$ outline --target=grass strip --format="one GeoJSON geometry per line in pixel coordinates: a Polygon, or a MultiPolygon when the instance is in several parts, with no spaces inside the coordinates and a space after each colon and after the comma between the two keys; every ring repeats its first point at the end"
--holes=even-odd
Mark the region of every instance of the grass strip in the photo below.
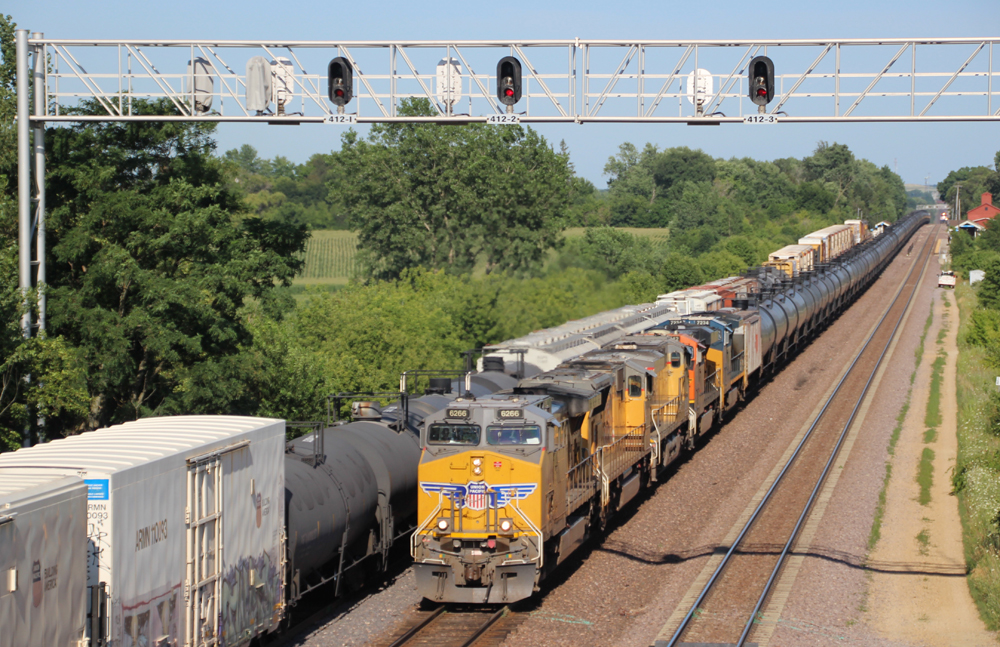
{"type": "Polygon", "coordinates": [[[920,487],[920,491],[918,501],[921,505],[925,506],[929,504],[931,500],[931,495],[930,490],[933,484],[933,461],[935,457],[935,452],[930,447],[925,447],[922,452],[918,469],[917,482],[920,487]]]}
{"type": "Polygon", "coordinates": [[[926,427],[938,427],[942,422],[942,417],[940,409],[941,391],[943,380],[943,372],[946,361],[946,356],[942,354],[938,354],[931,366],[931,374],[929,392],[924,423],[926,427]]]}
{"type": "Polygon", "coordinates": [[[1000,530],[997,512],[1000,508],[1000,437],[990,432],[987,411],[991,392],[995,392],[994,380],[997,372],[987,365],[985,349],[968,344],[967,339],[972,310],[976,308],[976,292],[967,285],[959,283],[954,294],[959,313],[957,381],[958,415],[958,451],[955,469],[952,478],[953,492],[957,496],[963,529],[963,539],[969,589],[987,629],[993,632],[1000,628],[1000,530]]]}
{"type": "Polygon", "coordinates": [[[929,542],[929,535],[928,531],[925,527],[921,532],[917,534],[916,539],[920,546],[919,551],[921,555],[927,555],[929,551],[928,552],[929,542]]]}

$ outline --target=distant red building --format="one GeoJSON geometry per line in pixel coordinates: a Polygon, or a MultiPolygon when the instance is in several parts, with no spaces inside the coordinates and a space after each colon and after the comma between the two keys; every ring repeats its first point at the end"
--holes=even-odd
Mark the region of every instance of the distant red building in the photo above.
{"type": "Polygon", "coordinates": [[[988,192],[984,192],[981,196],[981,205],[973,209],[968,210],[967,215],[967,220],[985,227],[986,222],[992,219],[1000,213],[1000,209],[992,204],[992,195],[988,192]]]}

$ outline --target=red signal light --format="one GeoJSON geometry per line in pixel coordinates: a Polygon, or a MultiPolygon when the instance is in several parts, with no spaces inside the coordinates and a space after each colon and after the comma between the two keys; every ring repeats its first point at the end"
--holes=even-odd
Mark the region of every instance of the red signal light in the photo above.
{"type": "Polygon", "coordinates": [[[335,95],[339,97],[343,97],[344,96],[344,92],[342,89],[338,89],[335,91],[335,95]]]}
{"type": "Polygon", "coordinates": [[[505,91],[505,95],[509,97],[515,96],[514,95],[514,90],[511,88],[507,88],[505,91]]]}
{"type": "Polygon", "coordinates": [[[764,88],[758,88],[756,92],[757,96],[761,96],[762,97],[767,95],[767,90],[764,88]]]}

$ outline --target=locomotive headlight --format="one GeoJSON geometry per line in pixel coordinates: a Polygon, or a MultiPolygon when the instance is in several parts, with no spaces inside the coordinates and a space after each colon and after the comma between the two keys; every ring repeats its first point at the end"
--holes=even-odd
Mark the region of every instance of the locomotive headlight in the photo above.
{"type": "Polygon", "coordinates": [[[448,519],[444,518],[439,518],[436,525],[438,531],[443,533],[448,531],[450,524],[448,519]]]}
{"type": "Polygon", "coordinates": [[[478,475],[482,474],[482,467],[478,466],[474,466],[473,469],[474,474],[478,475]]]}
{"type": "Polygon", "coordinates": [[[478,458],[473,458],[472,461],[473,466],[478,467],[482,466],[482,459],[477,457],[478,458]]]}
{"type": "Polygon", "coordinates": [[[502,533],[507,534],[511,533],[513,529],[513,523],[512,519],[506,518],[500,520],[499,524],[499,528],[502,533]]]}

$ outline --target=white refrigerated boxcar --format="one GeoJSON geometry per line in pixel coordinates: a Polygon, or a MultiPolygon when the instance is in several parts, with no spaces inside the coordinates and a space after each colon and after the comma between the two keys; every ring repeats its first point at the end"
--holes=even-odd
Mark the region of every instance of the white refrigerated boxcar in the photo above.
{"type": "Polygon", "coordinates": [[[80,473],[88,488],[88,584],[107,594],[99,610],[107,609],[107,616],[97,629],[110,647],[243,645],[257,635],[277,629],[284,609],[284,467],[285,425],[283,420],[228,416],[180,416],[143,419],[0,455],[0,471],[9,466],[61,468],[80,473]]]}
{"type": "Polygon", "coordinates": [[[56,646],[77,647],[84,636],[87,581],[87,489],[82,478],[63,475],[59,471],[18,468],[0,469],[0,635],[0,647],[47,647],[56,646]]]}

